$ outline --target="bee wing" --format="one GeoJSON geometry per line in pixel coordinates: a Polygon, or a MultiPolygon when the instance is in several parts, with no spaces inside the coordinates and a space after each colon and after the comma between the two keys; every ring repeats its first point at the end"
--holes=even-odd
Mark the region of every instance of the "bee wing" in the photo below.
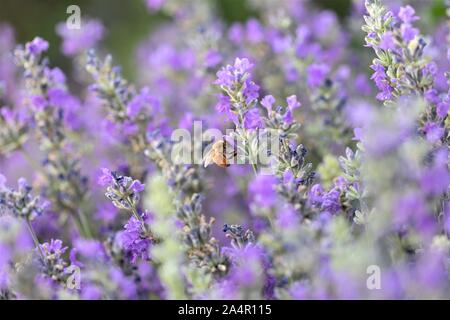
{"type": "Polygon", "coordinates": [[[213,156],[212,158],[213,148],[211,147],[207,148],[209,149],[205,154],[203,159],[204,165],[205,168],[211,164],[212,162],[213,164],[213,156]]]}
{"type": "Polygon", "coordinates": [[[204,166],[205,168],[209,166],[209,165],[213,163],[213,161],[211,157],[208,157],[204,159],[204,166]]]}
{"type": "Polygon", "coordinates": [[[224,151],[224,155],[225,159],[229,162],[233,162],[231,160],[235,159],[237,155],[237,153],[234,147],[234,146],[229,143],[227,143],[224,151]]]}
{"type": "Polygon", "coordinates": [[[235,157],[237,153],[236,150],[231,149],[231,150],[227,148],[225,151],[224,155],[228,158],[231,157],[235,157]]]}

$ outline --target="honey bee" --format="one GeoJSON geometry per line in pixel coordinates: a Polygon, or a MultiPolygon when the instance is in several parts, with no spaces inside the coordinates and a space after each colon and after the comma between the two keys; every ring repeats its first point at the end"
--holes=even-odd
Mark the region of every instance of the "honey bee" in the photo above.
{"type": "Polygon", "coordinates": [[[236,157],[237,153],[230,144],[224,139],[217,141],[211,146],[209,151],[205,155],[203,160],[204,162],[204,166],[206,167],[212,163],[214,163],[220,167],[225,168],[230,166],[230,160],[236,157]]]}

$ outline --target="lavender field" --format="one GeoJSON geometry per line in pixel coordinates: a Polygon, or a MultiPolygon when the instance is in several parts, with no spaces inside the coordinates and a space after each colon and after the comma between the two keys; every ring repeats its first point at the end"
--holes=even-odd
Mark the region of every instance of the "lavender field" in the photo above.
{"type": "Polygon", "coordinates": [[[135,45],[122,48],[129,57],[124,71],[111,47],[121,47],[114,33],[117,29],[77,4],[61,10],[58,24],[52,25],[53,42],[38,33],[23,41],[22,23],[0,20],[0,299],[89,300],[196,300],[411,299],[450,299],[450,4],[443,0],[352,0],[346,8],[311,0],[246,0],[246,14],[238,19],[227,18],[217,0],[139,0],[150,28],[135,45]]]}

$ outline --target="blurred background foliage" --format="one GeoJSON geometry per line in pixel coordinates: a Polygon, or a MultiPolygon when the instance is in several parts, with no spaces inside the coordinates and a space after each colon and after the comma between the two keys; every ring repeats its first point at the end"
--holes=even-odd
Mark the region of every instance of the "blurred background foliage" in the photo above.
{"type": "MultiPolygon", "coordinates": [[[[170,18],[161,13],[153,14],[149,13],[143,0],[134,0],[128,1],[116,0],[0,0],[0,23],[6,22],[13,26],[16,32],[17,42],[23,43],[38,35],[49,41],[51,45],[49,55],[53,65],[58,65],[70,75],[71,61],[59,52],[61,41],[55,32],[55,25],[69,17],[66,12],[67,6],[75,4],[80,6],[82,17],[91,17],[100,19],[108,29],[103,44],[113,55],[118,64],[122,65],[125,76],[133,79],[135,67],[134,56],[136,45],[148,35],[154,27],[170,18]]],[[[259,15],[249,5],[248,0],[203,0],[213,2],[217,5],[218,11],[226,23],[230,23],[234,21],[244,21],[250,17],[259,15]]],[[[350,12],[352,0],[313,0],[314,4],[323,8],[327,8],[335,11],[341,19],[345,19],[350,12]]],[[[437,20],[445,15],[445,0],[416,0],[430,2],[428,14],[432,16],[427,21],[437,20]]]]}

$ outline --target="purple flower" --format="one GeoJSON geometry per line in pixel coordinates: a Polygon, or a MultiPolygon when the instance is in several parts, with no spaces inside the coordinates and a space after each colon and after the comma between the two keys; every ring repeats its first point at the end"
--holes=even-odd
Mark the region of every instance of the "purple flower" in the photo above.
{"type": "Polygon", "coordinates": [[[446,190],[450,185],[450,173],[447,167],[442,165],[438,165],[428,169],[423,172],[420,180],[422,189],[425,193],[430,194],[438,195],[446,191],[446,190]]]}
{"type": "Polygon", "coordinates": [[[229,114],[231,111],[231,106],[230,99],[228,96],[221,94],[219,94],[218,97],[218,102],[216,105],[216,110],[220,113],[224,113],[229,114]]]}
{"type": "Polygon", "coordinates": [[[156,11],[160,9],[164,4],[167,1],[165,0],[145,0],[147,8],[151,11],[156,11]]]}
{"type": "Polygon", "coordinates": [[[268,270],[271,266],[268,256],[264,248],[258,245],[249,244],[242,248],[224,248],[224,254],[230,258],[232,265],[230,272],[221,284],[222,285],[222,298],[237,298],[237,294],[255,286],[261,286],[265,298],[268,299],[273,298],[273,291],[276,281],[268,272],[268,270]]]}
{"type": "Polygon", "coordinates": [[[449,108],[450,108],[450,104],[448,99],[446,99],[443,101],[438,103],[436,108],[436,112],[439,117],[441,118],[445,118],[448,114],[449,108]]]}
{"type": "Polygon", "coordinates": [[[105,31],[103,24],[97,20],[88,20],[81,22],[81,28],[77,29],[71,29],[67,28],[67,24],[64,22],[59,23],[56,28],[57,34],[63,38],[62,46],[62,51],[65,55],[69,56],[73,56],[78,54],[82,52],[95,46],[97,42],[103,38],[105,31]]]}
{"type": "Polygon", "coordinates": [[[394,223],[395,221],[398,227],[408,222],[424,221],[422,220],[426,217],[428,213],[425,202],[421,196],[416,193],[410,193],[403,196],[397,200],[394,210],[394,223]]]}
{"type": "Polygon", "coordinates": [[[373,106],[363,101],[359,101],[350,107],[348,111],[347,117],[352,125],[356,127],[365,127],[371,124],[374,119],[375,114],[373,106]]]}
{"type": "Polygon", "coordinates": [[[297,69],[293,66],[286,66],[284,69],[284,73],[287,81],[290,83],[296,82],[299,78],[299,73],[297,69]]]}
{"type": "Polygon", "coordinates": [[[18,187],[16,191],[5,186],[6,180],[5,176],[0,176],[0,213],[9,212],[16,217],[31,221],[42,214],[49,206],[49,201],[41,201],[40,197],[34,197],[32,194],[32,188],[28,183],[26,179],[22,177],[18,179],[18,187]]]}
{"type": "Polygon", "coordinates": [[[399,10],[398,17],[405,23],[411,23],[420,19],[419,17],[415,16],[415,9],[408,5],[404,7],[401,7],[399,10]]]}
{"type": "Polygon", "coordinates": [[[308,67],[306,71],[307,73],[307,82],[310,87],[317,87],[323,84],[323,83],[326,78],[329,71],[329,66],[325,64],[313,64],[308,67]]]}
{"type": "Polygon", "coordinates": [[[396,48],[392,32],[387,32],[382,35],[380,40],[379,47],[384,50],[393,50],[396,48]]]}
{"type": "Polygon", "coordinates": [[[438,67],[436,63],[434,62],[429,62],[423,69],[423,73],[426,75],[436,76],[436,75],[438,71],[438,67]]]}
{"type": "Polygon", "coordinates": [[[190,130],[192,129],[194,121],[199,119],[195,119],[194,115],[190,112],[186,112],[182,117],[179,122],[178,125],[179,128],[190,130]]]}
{"type": "Polygon", "coordinates": [[[135,211],[138,203],[140,199],[140,194],[144,189],[145,185],[138,180],[134,180],[128,176],[122,176],[117,172],[111,171],[107,168],[102,169],[103,175],[98,179],[99,184],[103,186],[107,186],[105,196],[112,201],[115,206],[119,208],[131,211],[135,211]]]}
{"type": "Polygon", "coordinates": [[[325,39],[329,37],[333,33],[333,29],[337,28],[338,20],[337,16],[333,11],[329,10],[325,10],[317,13],[312,21],[313,32],[321,39],[325,39]]]}
{"type": "Polygon", "coordinates": [[[261,105],[265,107],[268,110],[266,111],[271,111],[272,109],[272,107],[275,102],[275,98],[271,95],[266,95],[261,101],[261,105]]]}
{"type": "Polygon", "coordinates": [[[283,117],[284,122],[288,124],[294,123],[293,122],[294,120],[292,112],[290,109],[287,109],[283,117]]]}
{"type": "MultiPolygon", "coordinates": [[[[142,231],[142,226],[140,221],[133,216],[127,222],[124,227],[125,230],[121,232],[117,235],[117,240],[122,247],[129,255],[132,263],[136,263],[137,259],[141,259],[148,260],[150,257],[150,250],[151,240],[141,235],[142,231]]],[[[142,216],[143,222],[148,222],[150,216],[145,212],[142,216]]]]}
{"type": "Polygon", "coordinates": [[[152,112],[152,114],[156,114],[160,112],[161,105],[159,99],[150,94],[150,91],[148,87],[143,87],[139,93],[133,97],[131,101],[127,105],[127,115],[132,118],[134,118],[142,111],[152,112]]]}
{"type": "Polygon", "coordinates": [[[375,72],[371,77],[374,81],[379,90],[381,90],[382,91],[377,94],[377,99],[382,101],[391,99],[393,90],[391,86],[390,86],[388,82],[387,77],[384,66],[377,62],[373,65],[371,67],[375,72]]]}
{"type": "Polygon", "coordinates": [[[272,39],[269,38],[270,42],[271,40],[272,50],[277,54],[285,52],[292,46],[292,40],[290,36],[284,36],[276,35],[272,37],[272,39]]]}
{"type": "Polygon", "coordinates": [[[139,131],[139,127],[135,122],[131,121],[125,121],[122,125],[122,132],[127,136],[131,136],[136,135],[139,131]]]}
{"type": "Polygon", "coordinates": [[[309,288],[304,284],[300,282],[294,282],[289,289],[289,293],[292,298],[296,300],[304,300],[308,298],[308,296],[309,288]]]}
{"type": "Polygon", "coordinates": [[[433,142],[435,142],[441,139],[445,132],[445,129],[437,124],[433,122],[428,122],[424,125],[423,129],[426,135],[428,141],[433,142]]]}
{"type": "Polygon", "coordinates": [[[331,214],[335,214],[340,211],[341,207],[340,200],[340,190],[336,187],[329,191],[325,192],[320,184],[316,184],[311,187],[308,195],[310,201],[312,205],[318,208],[324,212],[331,214]]]}
{"type": "Polygon", "coordinates": [[[112,184],[113,182],[113,178],[112,173],[109,169],[105,168],[102,168],[102,174],[99,178],[98,180],[98,184],[102,186],[107,186],[112,184]]]}
{"type": "Polygon", "coordinates": [[[247,58],[236,58],[233,66],[228,65],[217,72],[217,79],[215,82],[215,84],[229,88],[234,84],[241,81],[244,77],[248,77],[251,70],[253,66],[247,58]]]}
{"type": "Polygon", "coordinates": [[[377,99],[381,101],[390,100],[393,96],[392,91],[393,93],[393,88],[386,82],[382,82],[382,84],[379,88],[381,91],[376,96],[377,99]]]}
{"type": "Polygon", "coordinates": [[[235,77],[233,73],[233,69],[234,68],[229,65],[228,66],[223,68],[217,72],[217,79],[215,82],[215,84],[222,86],[226,88],[231,89],[234,84],[235,80],[235,77]]]}
{"type": "Polygon", "coordinates": [[[297,97],[296,95],[292,95],[288,97],[287,96],[286,102],[287,100],[288,107],[291,111],[301,106],[301,104],[302,103],[298,102],[297,97]]]}
{"type": "Polygon", "coordinates": [[[138,180],[134,180],[131,185],[130,188],[132,190],[137,193],[143,192],[145,188],[145,184],[143,184],[138,180]]]}
{"type": "Polygon", "coordinates": [[[76,254],[79,254],[83,259],[94,260],[98,260],[103,262],[104,258],[106,258],[106,253],[103,245],[101,241],[92,239],[76,239],[74,243],[74,247],[76,250],[76,254]]]}
{"type": "Polygon", "coordinates": [[[293,110],[301,106],[301,104],[297,101],[297,97],[295,95],[291,95],[286,99],[288,106],[288,107],[283,117],[283,120],[288,124],[294,123],[292,122],[294,121],[293,114],[293,110]]]}
{"type": "Polygon", "coordinates": [[[64,106],[69,99],[71,98],[67,91],[64,90],[60,88],[50,88],[48,91],[48,95],[49,103],[53,106],[64,106]]]}
{"type": "Polygon", "coordinates": [[[245,112],[244,118],[244,122],[243,124],[244,128],[249,130],[251,129],[262,128],[263,126],[263,122],[258,109],[257,108],[253,108],[245,112]]]}
{"type": "Polygon", "coordinates": [[[118,214],[118,210],[114,205],[109,202],[108,202],[98,206],[95,216],[96,218],[106,223],[113,222],[117,216],[118,214]]]}
{"type": "Polygon", "coordinates": [[[52,68],[49,72],[49,76],[54,83],[61,84],[65,84],[66,82],[66,78],[63,71],[60,68],[56,67],[54,68],[52,68]]]}
{"type": "Polygon", "coordinates": [[[22,177],[18,179],[18,183],[19,191],[22,190],[29,190],[31,188],[27,181],[24,177],[22,177]]]}
{"type": "Polygon", "coordinates": [[[278,180],[273,176],[269,175],[259,175],[253,179],[249,186],[249,192],[252,197],[255,204],[265,207],[269,207],[275,204],[277,198],[277,194],[275,190],[275,186],[278,180]]]}
{"type": "Polygon", "coordinates": [[[249,128],[254,127],[260,127],[258,118],[259,118],[254,110],[249,110],[252,106],[250,105],[257,100],[259,96],[259,87],[252,80],[252,76],[250,72],[253,65],[245,58],[242,59],[236,58],[234,65],[228,65],[217,72],[217,79],[214,83],[221,86],[222,89],[233,103],[229,103],[223,96],[219,96],[220,100],[218,105],[215,107],[226,112],[229,119],[234,121],[237,120],[236,114],[239,112],[243,113],[246,118],[244,126],[249,128]]]}
{"type": "Polygon", "coordinates": [[[117,286],[117,292],[126,299],[136,299],[137,291],[137,286],[135,282],[130,278],[126,277],[122,270],[117,267],[112,267],[109,273],[109,279],[111,279],[112,283],[117,286]]]}
{"type": "Polygon", "coordinates": [[[321,209],[326,212],[328,212],[332,214],[334,214],[340,211],[341,207],[340,200],[340,193],[338,189],[334,188],[328,192],[323,195],[323,201],[322,199],[321,209]]]}
{"type": "Polygon", "coordinates": [[[233,23],[229,29],[228,32],[228,38],[232,43],[237,44],[241,43],[243,39],[244,33],[244,31],[242,25],[238,23],[233,23]]]}
{"type": "Polygon", "coordinates": [[[348,185],[348,184],[347,180],[343,177],[342,176],[338,176],[334,181],[335,186],[341,191],[344,191],[348,185]]]}
{"type": "Polygon", "coordinates": [[[428,89],[424,94],[425,99],[429,102],[435,104],[436,104],[440,101],[437,90],[433,89],[428,89]]]}
{"type": "Polygon", "coordinates": [[[371,66],[371,68],[376,72],[372,75],[371,80],[372,78],[375,82],[377,86],[381,86],[381,84],[386,78],[387,77],[384,66],[378,62],[371,66]]]}
{"type": "Polygon", "coordinates": [[[243,83],[242,91],[244,98],[245,96],[245,101],[248,106],[250,104],[259,97],[259,86],[254,83],[254,82],[248,80],[243,83]]]}
{"type": "Polygon", "coordinates": [[[414,28],[409,24],[402,24],[401,29],[401,34],[403,39],[407,42],[414,40],[415,37],[419,34],[419,30],[415,28],[414,28]]]}
{"type": "Polygon", "coordinates": [[[204,63],[205,67],[210,68],[212,68],[216,66],[222,61],[222,57],[219,51],[210,49],[206,54],[204,63]]]}
{"type": "Polygon", "coordinates": [[[243,77],[248,77],[253,66],[247,58],[236,58],[233,66],[228,65],[217,72],[217,80],[214,82],[217,84],[225,87],[229,87],[235,83],[241,81],[243,77]]]}
{"type": "Polygon", "coordinates": [[[93,284],[84,285],[81,291],[81,298],[84,300],[100,300],[102,297],[103,293],[100,287],[97,286],[93,284]]]}
{"type": "Polygon", "coordinates": [[[57,239],[51,239],[50,243],[47,242],[40,245],[41,248],[46,258],[46,259],[50,259],[56,261],[57,263],[58,264],[62,264],[62,257],[68,248],[67,247],[63,247],[63,244],[61,240],[57,239]]]}
{"type": "Polygon", "coordinates": [[[48,102],[44,97],[40,95],[36,95],[36,96],[31,97],[31,101],[32,105],[36,111],[42,111],[48,106],[48,102]]]}
{"type": "Polygon", "coordinates": [[[295,229],[298,225],[300,221],[300,219],[296,211],[290,206],[286,206],[278,212],[276,219],[276,223],[279,228],[284,229],[295,229]]]}
{"type": "Polygon", "coordinates": [[[318,204],[322,203],[323,199],[323,195],[324,191],[321,185],[320,184],[316,184],[312,186],[309,192],[308,197],[312,204],[318,204]]]}
{"type": "Polygon", "coordinates": [[[12,123],[14,119],[14,115],[13,111],[8,108],[1,108],[0,111],[0,115],[5,121],[6,122],[10,124],[12,123]]]}
{"type": "Polygon", "coordinates": [[[355,84],[354,82],[356,92],[366,95],[370,94],[372,90],[366,74],[358,74],[355,79],[355,84]]]}
{"type": "Polygon", "coordinates": [[[32,41],[27,43],[26,46],[26,48],[31,54],[38,55],[47,50],[49,46],[48,42],[39,37],[37,37],[32,40],[32,41]]]}
{"type": "Polygon", "coordinates": [[[261,42],[264,38],[264,31],[263,27],[258,20],[254,19],[250,19],[246,24],[246,36],[247,38],[250,43],[256,43],[261,42]]]}
{"type": "Polygon", "coordinates": [[[295,179],[294,175],[291,170],[285,170],[285,172],[283,174],[282,180],[284,184],[297,183],[298,183],[297,179],[295,179]]]}
{"type": "Polygon", "coordinates": [[[445,266],[448,262],[448,255],[444,254],[440,252],[428,251],[423,254],[418,258],[420,259],[414,266],[414,274],[412,275],[421,286],[426,289],[439,291],[439,288],[443,288],[448,278],[448,270],[445,266]]]}

